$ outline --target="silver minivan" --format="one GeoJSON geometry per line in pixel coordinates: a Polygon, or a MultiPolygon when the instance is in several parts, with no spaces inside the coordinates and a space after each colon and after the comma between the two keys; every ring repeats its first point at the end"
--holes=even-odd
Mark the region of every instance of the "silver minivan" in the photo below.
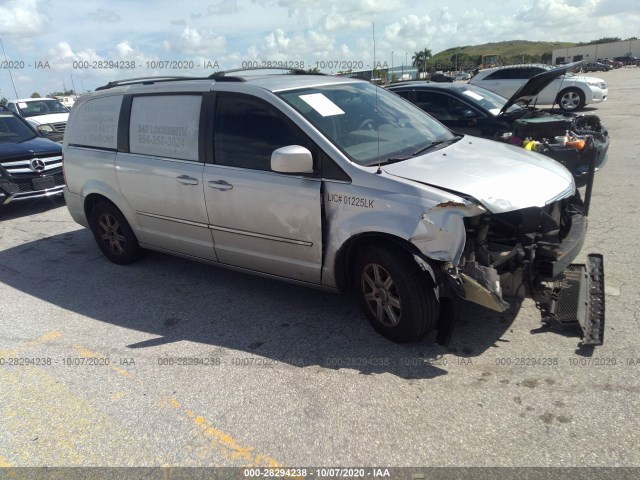
{"type": "Polygon", "coordinates": [[[587,223],[584,206],[570,173],[560,164],[541,155],[481,138],[457,135],[403,98],[362,80],[300,73],[260,75],[219,72],[207,78],[156,77],[113,82],[79,99],[71,112],[63,144],[67,206],[74,220],[90,229],[106,258],[120,264],[133,263],[147,248],[287,281],[337,291],[354,290],[373,327],[387,338],[400,342],[420,339],[435,328],[442,342],[450,334],[455,302],[462,298],[497,311],[507,309],[506,297],[521,298],[550,292],[546,322],[580,324],[585,343],[601,344],[604,325],[604,302],[601,257],[590,255],[588,265],[570,265],[583,246],[587,223]],[[583,299],[589,308],[572,308],[583,299]]]}

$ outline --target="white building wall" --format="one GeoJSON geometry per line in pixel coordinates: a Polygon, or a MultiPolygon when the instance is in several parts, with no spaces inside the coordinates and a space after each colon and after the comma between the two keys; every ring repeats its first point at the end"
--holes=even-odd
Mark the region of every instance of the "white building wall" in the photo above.
{"type": "Polygon", "coordinates": [[[628,41],[615,42],[592,45],[586,45],[566,48],[562,48],[553,50],[552,62],[555,66],[557,57],[564,57],[565,62],[574,61],[574,57],[582,55],[582,60],[595,61],[599,58],[607,58],[611,59],[619,56],[623,56],[630,52],[633,56],[640,57],[640,40],[626,40],[628,41]]]}

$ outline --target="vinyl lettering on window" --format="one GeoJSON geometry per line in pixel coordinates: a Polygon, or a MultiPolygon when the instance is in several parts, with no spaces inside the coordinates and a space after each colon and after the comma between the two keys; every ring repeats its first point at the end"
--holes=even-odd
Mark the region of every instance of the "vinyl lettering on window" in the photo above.
{"type": "Polygon", "coordinates": [[[111,149],[117,149],[117,138],[118,122],[123,96],[108,96],[90,100],[77,107],[72,113],[73,119],[73,127],[67,130],[69,144],[111,149]]]}
{"type": "Polygon", "coordinates": [[[195,161],[199,161],[198,148],[199,126],[202,97],[197,95],[155,95],[135,97],[132,104],[129,134],[130,153],[133,153],[195,161]]]}

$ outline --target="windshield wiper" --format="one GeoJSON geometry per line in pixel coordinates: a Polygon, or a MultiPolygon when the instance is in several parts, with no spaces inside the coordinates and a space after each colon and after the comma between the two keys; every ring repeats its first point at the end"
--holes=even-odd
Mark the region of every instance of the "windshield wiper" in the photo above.
{"type": "Polygon", "coordinates": [[[457,142],[459,140],[464,136],[456,133],[453,138],[445,140],[435,140],[426,146],[416,151],[412,155],[413,157],[426,152],[434,148],[442,145],[446,145],[457,142]]]}
{"type": "Polygon", "coordinates": [[[373,165],[386,165],[403,161],[410,159],[427,151],[434,148],[442,145],[446,145],[457,142],[459,140],[464,136],[459,134],[454,134],[454,137],[446,140],[435,140],[426,146],[414,152],[410,155],[404,156],[392,157],[388,158],[384,161],[372,164],[373,165]]]}

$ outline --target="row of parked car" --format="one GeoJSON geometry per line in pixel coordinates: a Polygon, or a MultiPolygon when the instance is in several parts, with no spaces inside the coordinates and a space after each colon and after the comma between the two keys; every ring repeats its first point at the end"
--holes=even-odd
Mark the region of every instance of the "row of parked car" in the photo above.
{"type": "Polygon", "coordinates": [[[497,140],[521,146],[525,145],[560,162],[572,172],[578,185],[585,185],[590,165],[594,160],[596,170],[602,168],[607,160],[607,153],[610,142],[608,132],[596,115],[577,115],[573,113],[588,103],[597,103],[607,100],[608,90],[603,80],[596,78],[567,74],[572,65],[555,68],[532,65],[496,68],[484,70],[472,78],[469,83],[458,83],[404,82],[386,87],[418,106],[452,130],[464,134],[497,140]],[[547,111],[536,108],[531,104],[535,100],[548,105],[557,103],[560,111],[547,111]],[[570,139],[581,140],[588,137],[589,142],[572,144],[570,139]]]}

